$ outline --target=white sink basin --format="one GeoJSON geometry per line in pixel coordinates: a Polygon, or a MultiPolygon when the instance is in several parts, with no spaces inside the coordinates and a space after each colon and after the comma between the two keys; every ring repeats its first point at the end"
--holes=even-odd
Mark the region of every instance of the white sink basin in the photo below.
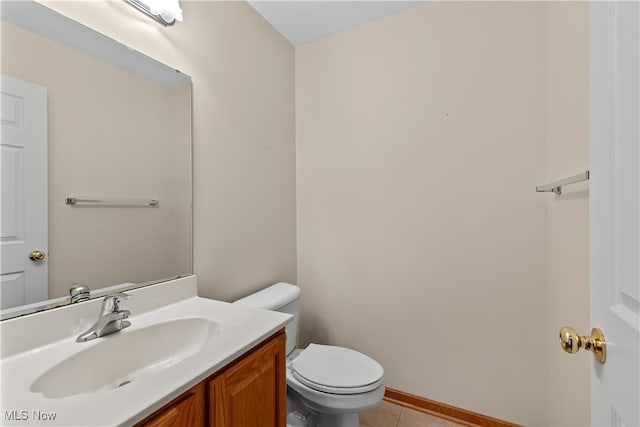
{"type": "Polygon", "coordinates": [[[97,299],[0,322],[0,373],[0,404],[3,416],[0,426],[21,426],[30,425],[63,427],[125,427],[134,425],[197,384],[209,378],[252,348],[284,327],[291,319],[292,315],[264,310],[253,309],[197,296],[197,282],[194,275],[127,291],[131,296],[123,307],[131,311],[131,326],[122,331],[82,343],[76,342],[77,336],[91,326],[100,310],[102,301],[97,299]],[[55,420],[37,418],[40,413],[55,414],[55,420]]]}
{"type": "Polygon", "coordinates": [[[136,329],[132,327],[98,339],[99,341],[90,347],[73,355],[47,370],[33,382],[30,389],[31,393],[39,393],[48,398],[62,398],[82,394],[103,392],[121,387],[167,369],[198,353],[205,344],[219,333],[219,324],[206,318],[196,317],[188,317],[175,319],[136,329]]]}

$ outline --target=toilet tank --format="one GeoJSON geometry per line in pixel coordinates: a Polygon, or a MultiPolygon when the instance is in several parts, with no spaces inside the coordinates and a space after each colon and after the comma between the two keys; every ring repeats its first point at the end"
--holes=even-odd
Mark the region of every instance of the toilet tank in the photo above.
{"type": "Polygon", "coordinates": [[[294,316],[291,322],[285,327],[286,335],[286,354],[288,355],[296,348],[297,342],[299,311],[300,287],[289,283],[279,282],[264,289],[234,302],[234,304],[242,305],[250,307],[275,311],[291,314],[294,316]]]}

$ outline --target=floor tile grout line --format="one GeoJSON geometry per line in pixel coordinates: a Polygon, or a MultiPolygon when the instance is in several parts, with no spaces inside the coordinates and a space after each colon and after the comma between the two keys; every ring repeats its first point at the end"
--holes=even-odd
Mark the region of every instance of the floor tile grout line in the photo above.
{"type": "Polygon", "coordinates": [[[395,427],[399,427],[400,422],[402,415],[403,410],[404,412],[404,407],[400,406],[400,412],[399,412],[395,427]]]}
{"type": "MultiPolygon", "coordinates": [[[[434,413],[419,410],[407,407],[391,402],[384,402],[380,410],[388,415],[377,414],[372,418],[366,420],[371,422],[371,423],[360,420],[360,427],[400,427],[408,425],[403,419],[413,426],[419,425],[424,427],[427,426],[434,427],[438,426],[443,427],[447,426],[452,427],[464,427],[464,425],[460,424],[439,416],[434,413]],[[392,418],[388,418],[389,415],[395,415],[395,422],[392,418]],[[418,418],[414,417],[414,412],[418,414],[418,418]],[[403,416],[405,411],[407,411],[407,415],[403,416]],[[409,417],[408,421],[405,417],[409,417]]],[[[376,411],[376,408],[371,411],[376,411]]]]}

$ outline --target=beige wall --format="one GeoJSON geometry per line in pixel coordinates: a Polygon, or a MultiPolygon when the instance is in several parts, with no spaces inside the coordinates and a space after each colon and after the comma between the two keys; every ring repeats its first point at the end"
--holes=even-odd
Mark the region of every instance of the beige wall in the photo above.
{"type": "Polygon", "coordinates": [[[298,280],[303,289],[303,340],[347,345],[366,352],[384,363],[387,385],[526,425],[587,424],[588,400],[582,363],[561,353],[556,341],[557,328],[566,322],[587,331],[585,312],[575,306],[567,315],[561,300],[586,301],[586,187],[573,187],[562,198],[533,192],[535,185],[585,169],[585,8],[580,6],[521,3],[432,3],[296,49],[297,159],[294,148],[293,48],[243,2],[182,2],[186,21],[166,29],[146,19],[121,2],[55,2],[50,7],[191,75],[194,81],[195,267],[202,295],[231,300],[274,280],[296,281],[295,160],[298,168],[298,280]],[[567,373],[582,386],[575,388],[559,376],[567,373]],[[562,413],[563,401],[580,414],[562,413]]]}
{"type": "Polygon", "coordinates": [[[508,420],[531,425],[546,425],[548,353],[535,350],[547,338],[547,199],[533,190],[546,180],[547,60],[545,3],[494,3],[456,2],[425,4],[390,17],[296,48],[296,114],[298,237],[298,281],[302,288],[303,340],[349,346],[373,356],[384,365],[387,386],[508,420]]]}
{"type": "MultiPolygon", "coordinates": [[[[564,187],[562,196],[544,195],[548,202],[548,292],[549,328],[544,347],[549,349],[549,384],[550,426],[584,426],[590,424],[590,357],[577,357],[566,354],[561,350],[557,337],[559,329],[566,325],[574,327],[582,334],[591,330],[589,319],[589,226],[588,183],[564,187]]],[[[550,181],[582,172],[588,168],[588,4],[584,2],[548,2],[548,30],[547,151],[547,177],[550,181]]]]}
{"type": "Polygon", "coordinates": [[[215,2],[181,1],[185,21],[166,28],[144,16],[123,2],[87,1],[66,2],[50,1],[47,6],[191,76],[193,80],[194,213],[194,269],[199,277],[200,295],[222,299],[232,299],[250,292],[272,281],[284,280],[296,281],[295,232],[295,170],[293,72],[294,49],[245,2],[215,2]]]}
{"type": "Polygon", "coordinates": [[[187,85],[170,87],[151,82],[137,75],[51,41],[41,36],[3,22],[2,27],[2,73],[47,88],[48,124],[49,245],[48,250],[49,298],[67,296],[72,282],[83,283],[94,289],[125,282],[142,283],[191,272],[191,160],[189,116],[191,88],[187,85]],[[69,207],[62,201],[71,195],[136,197],[144,196],[161,200],[157,208],[107,207],[69,207]],[[177,138],[174,131],[178,129],[182,132],[177,138]]]}

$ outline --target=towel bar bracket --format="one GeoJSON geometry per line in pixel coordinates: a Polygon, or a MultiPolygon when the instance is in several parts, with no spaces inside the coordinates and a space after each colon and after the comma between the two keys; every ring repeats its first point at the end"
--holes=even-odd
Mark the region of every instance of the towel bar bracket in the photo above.
{"type": "Polygon", "coordinates": [[[552,192],[558,195],[562,194],[562,188],[564,185],[568,185],[580,182],[587,181],[590,179],[590,174],[589,169],[583,173],[559,180],[542,186],[536,187],[536,192],[552,192]]]}

